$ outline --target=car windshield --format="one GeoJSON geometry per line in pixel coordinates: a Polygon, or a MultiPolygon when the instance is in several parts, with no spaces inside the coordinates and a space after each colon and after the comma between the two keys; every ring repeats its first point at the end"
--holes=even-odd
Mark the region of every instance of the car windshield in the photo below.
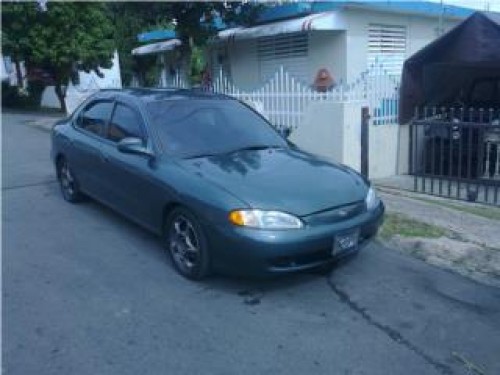
{"type": "Polygon", "coordinates": [[[152,121],[163,147],[167,153],[186,158],[190,158],[222,154],[245,149],[261,149],[279,147],[288,147],[286,142],[272,127],[268,122],[244,105],[235,100],[205,99],[191,99],[187,100],[169,100],[152,102],[147,105],[152,121]]]}

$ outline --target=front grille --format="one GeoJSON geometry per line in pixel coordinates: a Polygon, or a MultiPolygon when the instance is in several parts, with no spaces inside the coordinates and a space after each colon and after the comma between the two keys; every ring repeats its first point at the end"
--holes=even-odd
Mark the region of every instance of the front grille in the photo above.
{"type": "Polygon", "coordinates": [[[351,204],[335,207],[303,217],[304,221],[309,224],[327,224],[347,220],[352,218],[366,211],[366,206],[364,201],[360,201],[351,204]]]}
{"type": "Polygon", "coordinates": [[[292,256],[286,256],[278,257],[271,259],[270,263],[272,267],[279,268],[287,268],[301,266],[326,261],[332,259],[331,253],[331,249],[323,249],[314,252],[292,256]]]}

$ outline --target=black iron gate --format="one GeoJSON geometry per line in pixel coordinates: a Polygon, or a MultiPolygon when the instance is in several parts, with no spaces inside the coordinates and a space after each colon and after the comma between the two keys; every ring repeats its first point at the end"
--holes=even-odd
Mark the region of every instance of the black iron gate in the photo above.
{"type": "Polygon", "coordinates": [[[414,191],[447,197],[491,204],[500,206],[500,110],[493,110],[453,108],[427,109],[416,111],[416,116],[410,126],[410,172],[414,177],[414,191]]]}

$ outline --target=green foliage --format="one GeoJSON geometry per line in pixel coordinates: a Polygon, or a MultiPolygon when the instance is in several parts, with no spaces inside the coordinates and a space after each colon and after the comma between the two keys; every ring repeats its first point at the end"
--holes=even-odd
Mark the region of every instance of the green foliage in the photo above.
{"type": "Polygon", "coordinates": [[[7,108],[30,110],[35,110],[39,109],[42,95],[45,86],[43,83],[34,81],[35,82],[29,82],[27,91],[16,86],[12,86],[7,82],[2,82],[2,93],[1,98],[2,107],[7,108]]]}
{"type": "Polygon", "coordinates": [[[4,3],[2,7],[2,51],[4,55],[10,56],[14,59],[19,59],[29,54],[31,47],[31,41],[29,38],[29,27],[27,27],[36,17],[36,8],[33,4],[16,2],[14,3],[4,3]]]}
{"type": "Polygon", "coordinates": [[[383,225],[379,234],[382,239],[390,239],[395,235],[399,235],[403,237],[413,237],[434,238],[438,238],[446,235],[446,230],[436,226],[414,220],[403,214],[391,213],[387,213],[383,225]]]}
{"type": "Polygon", "coordinates": [[[36,22],[30,25],[31,56],[28,60],[35,65],[51,71],[56,79],[68,80],[71,72],[76,66],[81,69],[87,71],[93,70],[98,72],[100,67],[107,68],[111,67],[114,46],[112,25],[105,12],[103,3],[63,3],[49,2],[47,5],[48,11],[37,13],[36,22]]]}
{"type": "Polygon", "coordinates": [[[24,2],[12,1],[2,3],[2,43],[3,53],[12,57],[14,61],[24,61],[29,71],[33,68],[42,69],[50,74],[56,86],[56,92],[64,110],[65,85],[78,69],[88,71],[94,70],[99,74],[99,67],[111,67],[113,50],[118,48],[123,82],[129,84],[134,73],[141,75],[143,83],[151,85],[155,83],[158,70],[157,56],[143,56],[136,58],[131,55],[131,50],[138,46],[137,35],[142,32],[160,29],[174,29],[183,43],[179,51],[180,58],[190,69],[191,78],[198,82],[204,65],[202,49],[216,32],[213,22],[216,17],[220,17],[226,24],[247,24],[256,17],[263,5],[255,2],[111,2],[107,3],[87,2],[48,2],[46,11],[38,10],[36,2],[24,2]]]}
{"type": "Polygon", "coordinates": [[[113,26],[106,12],[105,4],[101,3],[67,2],[51,2],[47,3],[47,11],[40,11],[36,9],[37,4],[30,2],[12,2],[4,3],[2,8],[3,34],[2,46],[5,54],[9,54],[20,60],[24,60],[29,70],[34,67],[43,69],[51,75],[54,81],[62,109],[64,109],[64,88],[76,69],[87,71],[93,70],[100,74],[99,67],[107,68],[111,67],[114,48],[113,33],[113,26]]]}
{"type": "Polygon", "coordinates": [[[197,81],[200,77],[200,73],[204,65],[203,60],[203,54],[199,52],[206,44],[210,37],[214,36],[217,30],[212,23],[217,14],[228,24],[236,23],[241,24],[247,24],[253,20],[264,5],[253,2],[160,2],[111,2],[107,5],[115,26],[114,35],[119,53],[121,65],[122,79],[126,85],[130,83],[133,73],[141,76],[144,84],[151,71],[157,69],[157,60],[146,56],[135,57],[131,56],[131,50],[138,46],[137,35],[142,32],[163,29],[172,29],[175,23],[175,30],[183,43],[180,49],[181,59],[188,62],[191,78],[197,81]],[[204,22],[199,21],[204,18],[204,22]]]}
{"type": "Polygon", "coordinates": [[[191,82],[197,84],[201,83],[202,73],[204,69],[205,65],[205,61],[203,49],[194,45],[191,50],[190,67],[190,76],[191,82]]]}

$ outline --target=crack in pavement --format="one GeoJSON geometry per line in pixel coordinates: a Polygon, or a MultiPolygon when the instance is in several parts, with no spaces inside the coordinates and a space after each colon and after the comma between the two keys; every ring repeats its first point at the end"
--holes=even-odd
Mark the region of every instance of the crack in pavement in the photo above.
{"type": "Polygon", "coordinates": [[[342,290],[332,281],[330,277],[327,277],[327,284],[332,290],[342,303],[346,304],[349,308],[362,317],[365,322],[381,331],[396,343],[403,346],[416,354],[442,374],[447,375],[455,374],[452,368],[445,364],[441,363],[427,354],[404,337],[402,336],[400,332],[389,326],[376,321],[365,309],[352,300],[346,292],[342,290]]]}
{"type": "Polygon", "coordinates": [[[44,186],[57,183],[57,180],[51,180],[42,182],[27,184],[2,187],[2,191],[6,191],[19,189],[31,187],[44,186]]]}

